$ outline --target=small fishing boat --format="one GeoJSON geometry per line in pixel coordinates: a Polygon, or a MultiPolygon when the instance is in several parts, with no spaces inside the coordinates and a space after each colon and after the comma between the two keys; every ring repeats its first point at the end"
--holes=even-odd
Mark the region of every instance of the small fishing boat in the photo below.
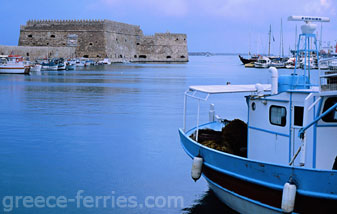
{"type": "Polygon", "coordinates": [[[40,72],[42,68],[42,65],[38,64],[34,64],[30,66],[30,71],[33,72],[40,72]]]}
{"type": "Polygon", "coordinates": [[[24,64],[23,59],[23,57],[18,55],[4,55],[0,56],[0,73],[5,74],[29,74],[30,70],[30,68],[29,66],[24,64]]]}
{"type": "Polygon", "coordinates": [[[47,59],[45,60],[41,63],[42,67],[41,70],[46,71],[57,71],[58,69],[58,63],[57,65],[53,59],[50,59],[52,60],[47,59]]]}
{"type": "Polygon", "coordinates": [[[111,64],[111,60],[108,58],[104,58],[103,60],[99,61],[98,60],[98,64],[103,65],[110,65],[111,64]]]}
{"type": "Polygon", "coordinates": [[[69,70],[75,70],[76,68],[76,64],[73,64],[69,62],[64,63],[66,64],[66,68],[64,69],[69,70]]]}
{"type": "Polygon", "coordinates": [[[331,63],[330,61],[328,68],[329,66],[329,70],[337,70],[337,59],[333,59],[335,60],[331,60],[331,63]]]}
{"type": "Polygon", "coordinates": [[[271,61],[268,57],[262,56],[260,56],[256,62],[254,62],[255,69],[256,68],[266,68],[270,67],[271,61]]]}
{"type": "MultiPolygon", "coordinates": [[[[202,174],[211,188],[221,201],[239,213],[336,213],[337,197],[337,81],[337,72],[323,71],[320,76],[320,87],[312,85],[310,79],[310,67],[299,74],[295,66],[293,74],[279,76],[277,69],[273,67],[269,68],[271,75],[271,84],[194,86],[190,86],[185,93],[183,128],[179,130],[181,144],[186,153],[193,159],[191,176],[194,180],[198,180],[202,174]],[[216,114],[214,104],[210,104],[207,123],[200,124],[200,101],[208,101],[209,96],[230,93],[249,93],[244,96],[246,100],[248,118],[246,122],[239,120],[230,121],[222,118],[216,114]],[[187,106],[188,98],[198,100],[197,123],[194,128],[187,130],[186,124],[187,106]]],[[[310,22],[329,21],[326,17],[300,17],[292,16],[287,20],[294,21],[305,21],[298,41],[316,40],[314,32],[316,27],[310,22]]],[[[297,51],[307,53],[309,48],[297,51]]]]}

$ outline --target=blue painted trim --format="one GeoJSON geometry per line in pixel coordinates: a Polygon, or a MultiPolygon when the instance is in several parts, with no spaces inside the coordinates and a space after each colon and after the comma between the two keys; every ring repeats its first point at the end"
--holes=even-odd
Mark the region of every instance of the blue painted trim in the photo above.
{"type": "MultiPolygon", "coordinates": [[[[317,130],[317,124],[318,123],[314,124],[313,129],[313,149],[315,145],[316,146],[317,130]]],[[[316,119],[316,114],[315,116],[316,110],[316,106],[315,104],[313,111],[313,119],[316,119]]],[[[314,161],[313,162],[314,158],[314,157],[313,155],[312,166],[314,168],[315,168],[313,163],[314,161]]],[[[315,96],[313,97],[314,101],[314,103],[316,99],[315,96]]]]}
{"type": "MultiPolygon", "coordinates": [[[[316,166],[316,155],[317,139],[317,122],[314,127],[313,138],[314,138],[313,141],[313,161],[312,166],[315,170],[316,166]]],[[[315,115],[314,120],[319,117],[321,110],[323,102],[324,97],[323,99],[322,97],[319,103],[319,106],[317,110],[316,117],[315,115]]]]}
{"type": "MultiPolygon", "coordinates": [[[[248,106],[248,114],[247,123],[247,127],[249,127],[249,123],[250,119],[249,121],[250,113],[250,105],[249,100],[250,102],[250,97],[248,97],[250,96],[246,97],[246,101],[248,106]]],[[[247,156],[248,158],[249,150],[249,128],[247,128],[247,156]]]]}
{"type": "Polygon", "coordinates": [[[258,201],[253,200],[244,196],[240,195],[221,186],[211,180],[204,175],[203,176],[206,180],[208,182],[220,189],[230,194],[243,200],[245,200],[249,202],[257,205],[260,206],[270,209],[275,210],[273,211],[283,212],[282,209],[277,208],[270,206],[266,204],[264,204],[258,201]]]}
{"type": "MultiPolygon", "coordinates": [[[[298,90],[294,89],[296,90],[292,89],[288,89],[290,90],[287,90],[287,92],[294,93],[308,93],[306,94],[315,93],[319,93],[319,91],[302,91],[298,90]]],[[[311,85],[310,83],[310,86],[319,86],[317,85],[311,85]]]]}
{"type": "Polygon", "coordinates": [[[316,127],[337,127],[337,124],[322,124],[320,125],[316,125],[316,127]]]}
{"type": "Polygon", "coordinates": [[[286,137],[291,137],[289,135],[281,133],[268,130],[255,127],[249,126],[248,127],[248,128],[255,129],[256,130],[265,132],[278,135],[286,137]]]}
{"type": "Polygon", "coordinates": [[[262,100],[271,101],[282,102],[286,102],[286,103],[290,101],[286,100],[274,99],[262,98],[255,98],[251,100],[262,100]]]}
{"type": "Polygon", "coordinates": [[[292,161],[291,160],[291,156],[292,157],[291,153],[292,135],[291,136],[292,130],[292,93],[290,93],[289,106],[290,113],[289,116],[290,114],[289,125],[289,146],[288,150],[289,148],[288,155],[288,162],[292,161]]]}
{"type": "Polygon", "coordinates": [[[302,133],[303,133],[309,128],[313,125],[315,124],[321,119],[336,108],[337,107],[337,103],[336,102],[333,106],[328,109],[317,118],[308,125],[305,127],[300,129],[298,136],[300,137],[302,133]]]}
{"type": "Polygon", "coordinates": [[[245,181],[259,185],[272,189],[278,190],[281,191],[283,190],[283,186],[271,183],[270,183],[263,181],[248,177],[244,176],[240,174],[235,173],[228,171],[226,171],[222,169],[212,165],[206,162],[204,162],[204,166],[205,165],[210,168],[224,174],[240,179],[244,181],[245,181]]]}

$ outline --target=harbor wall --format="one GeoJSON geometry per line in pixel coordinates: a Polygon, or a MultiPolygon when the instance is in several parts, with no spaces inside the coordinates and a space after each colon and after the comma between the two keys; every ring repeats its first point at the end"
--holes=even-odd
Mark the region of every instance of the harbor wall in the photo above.
{"type": "Polygon", "coordinates": [[[0,55],[12,55],[10,54],[16,55],[20,55],[26,58],[28,58],[32,61],[37,59],[46,58],[71,58],[75,56],[75,48],[71,47],[41,47],[21,46],[8,46],[0,45],[0,55]]]}
{"type": "Polygon", "coordinates": [[[139,26],[122,23],[109,20],[30,20],[24,25],[20,26],[20,31],[19,46],[56,47],[69,47],[75,49],[75,57],[82,57],[95,59],[109,58],[114,62],[122,62],[126,61],[137,62],[184,62],[188,61],[186,34],[157,33],[152,36],[145,36],[139,26]]]}
{"type": "Polygon", "coordinates": [[[153,36],[145,36],[141,38],[139,43],[137,43],[138,61],[143,61],[148,62],[154,61],[169,62],[173,61],[178,62],[183,62],[188,61],[188,52],[186,39],[186,34],[181,34],[161,33],[157,33],[153,36]]]}

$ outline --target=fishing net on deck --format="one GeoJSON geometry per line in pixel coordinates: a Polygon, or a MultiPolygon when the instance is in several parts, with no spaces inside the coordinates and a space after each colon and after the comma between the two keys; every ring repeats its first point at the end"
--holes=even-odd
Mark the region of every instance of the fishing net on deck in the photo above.
{"type": "MultiPolygon", "coordinates": [[[[242,121],[238,119],[234,119],[227,124],[221,131],[216,131],[209,129],[200,129],[198,136],[198,142],[205,146],[221,151],[243,157],[247,157],[247,124],[242,121]]],[[[195,132],[190,137],[195,141],[195,132]]]]}

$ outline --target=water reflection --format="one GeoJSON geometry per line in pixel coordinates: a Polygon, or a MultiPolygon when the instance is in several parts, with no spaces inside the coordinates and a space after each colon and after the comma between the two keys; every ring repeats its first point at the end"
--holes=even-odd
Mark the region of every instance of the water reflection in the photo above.
{"type": "Polygon", "coordinates": [[[217,214],[237,214],[237,212],[236,212],[225,205],[218,199],[213,191],[209,189],[201,198],[195,201],[195,204],[190,207],[185,208],[182,210],[184,214],[210,214],[208,213],[217,214]]]}

